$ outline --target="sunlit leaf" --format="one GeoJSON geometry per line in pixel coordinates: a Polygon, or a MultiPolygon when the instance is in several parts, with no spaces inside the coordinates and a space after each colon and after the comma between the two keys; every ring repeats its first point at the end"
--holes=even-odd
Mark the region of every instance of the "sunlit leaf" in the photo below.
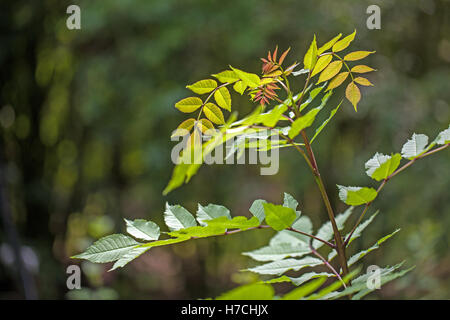
{"type": "Polygon", "coordinates": [[[239,80],[239,78],[234,71],[230,70],[226,70],[217,74],[213,74],[213,76],[223,83],[231,83],[239,80]]]}
{"type": "Polygon", "coordinates": [[[283,230],[284,229],[290,227],[296,218],[297,217],[295,212],[293,209],[279,205],[275,205],[270,203],[264,203],[263,205],[264,207],[265,217],[267,224],[277,231],[283,230]]]}
{"type": "Polygon", "coordinates": [[[348,54],[344,57],[344,60],[349,61],[354,61],[362,59],[373,53],[375,53],[375,51],[356,51],[348,54]]]}
{"type": "Polygon", "coordinates": [[[182,112],[187,113],[189,113],[193,112],[203,105],[203,103],[201,99],[197,97],[189,97],[183,99],[175,104],[175,107],[182,112]]]}
{"type": "Polygon", "coordinates": [[[297,119],[292,123],[291,128],[289,132],[289,137],[292,139],[298,135],[301,131],[311,126],[314,121],[317,114],[321,109],[322,108],[314,108],[304,115],[297,119]]]}
{"type": "Polygon", "coordinates": [[[245,85],[251,88],[255,88],[259,86],[260,84],[260,79],[258,75],[252,73],[248,73],[238,69],[231,67],[231,68],[242,81],[245,85]]]}
{"type": "Polygon", "coordinates": [[[377,196],[377,192],[375,189],[366,187],[347,187],[338,185],[340,199],[345,203],[349,205],[355,206],[368,203],[374,200],[377,196]]]}
{"type": "Polygon", "coordinates": [[[209,120],[205,119],[200,119],[197,123],[197,125],[199,128],[203,133],[207,133],[209,129],[210,130],[213,130],[214,128],[214,126],[209,120]]]}
{"type": "Polygon", "coordinates": [[[356,34],[356,29],[353,33],[345,37],[341,40],[340,40],[333,45],[332,50],[334,52],[338,52],[343,50],[349,46],[350,44],[354,39],[356,34]]]}
{"type": "Polygon", "coordinates": [[[328,66],[332,59],[332,55],[330,54],[322,56],[318,59],[316,64],[311,75],[311,77],[312,77],[319,73],[323,70],[328,66]]]}
{"type": "Polygon", "coordinates": [[[207,226],[212,226],[221,227],[227,229],[235,229],[246,230],[250,228],[258,227],[260,224],[259,220],[255,217],[248,219],[244,216],[237,216],[230,219],[229,218],[225,216],[221,216],[212,220],[208,220],[204,221],[209,225],[207,226]]]}
{"type": "Polygon", "coordinates": [[[171,137],[183,136],[187,134],[191,130],[194,125],[196,120],[192,118],[191,118],[182,122],[172,134],[171,137]]]}
{"type": "Polygon", "coordinates": [[[446,129],[439,133],[435,140],[435,143],[441,145],[445,144],[450,143],[450,125],[449,128],[446,129]]]}
{"type": "Polygon", "coordinates": [[[319,277],[319,278],[312,281],[307,284],[294,289],[291,291],[285,294],[282,298],[284,300],[299,300],[313,292],[319,288],[324,283],[327,278],[328,277],[319,277]]]}
{"type": "Polygon", "coordinates": [[[357,77],[353,80],[357,83],[364,86],[373,86],[373,84],[367,79],[363,77],[357,77]]]}
{"type": "Polygon", "coordinates": [[[231,111],[231,96],[227,88],[226,87],[222,87],[215,91],[214,96],[216,102],[220,107],[229,111],[231,111]]]}
{"type": "Polygon", "coordinates": [[[321,73],[320,75],[317,83],[320,83],[328,80],[332,78],[339,73],[343,65],[342,61],[338,60],[340,61],[334,61],[329,64],[321,73]]]}
{"type": "Polygon", "coordinates": [[[351,70],[351,72],[356,73],[366,73],[374,71],[376,71],[376,69],[374,69],[368,66],[364,65],[356,65],[358,66],[354,66],[351,70]]]}
{"type": "Polygon", "coordinates": [[[340,34],[335,37],[326,43],[318,49],[318,55],[322,54],[323,53],[333,47],[334,44],[341,38],[342,34],[341,32],[340,34]]]}
{"type": "Polygon", "coordinates": [[[390,176],[398,167],[402,158],[400,154],[395,154],[391,156],[384,155],[377,152],[371,159],[366,162],[365,166],[367,175],[377,181],[383,180],[390,176]]]}
{"type": "Polygon", "coordinates": [[[233,85],[233,89],[238,93],[242,95],[247,87],[247,86],[243,81],[239,81],[237,82],[233,85]]]}
{"type": "Polygon", "coordinates": [[[203,94],[208,93],[214,90],[217,86],[217,82],[215,80],[209,79],[205,79],[207,80],[202,80],[198,81],[191,85],[188,85],[185,87],[198,94],[203,94]]]}
{"type": "Polygon", "coordinates": [[[359,89],[354,83],[355,82],[350,82],[347,87],[346,90],[346,98],[351,102],[354,107],[355,111],[357,111],[357,105],[361,99],[361,93],[359,89]]]}
{"type": "Polygon", "coordinates": [[[305,69],[307,69],[312,70],[314,67],[316,63],[317,59],[317,46],[316,39],[315,34],[312,42],[307,52],[304,57],[304,65],[305,69]]]}
{"type": "Polygon", "coordinates": [[[224,124],[225,122],[223,114],[219,107],[218,107],[213,103],[208,103],[204,106],[203,110],[207,118],[211,121],[216,124],[224,124]]]}
{"type": "Polygon", "coordinates": [[[339,73],[336,77],[331,80],[326,90],[326,91],[339,87],[347,78],[349,74],[349,72],[341,72],[343,73],[339,73]]]}

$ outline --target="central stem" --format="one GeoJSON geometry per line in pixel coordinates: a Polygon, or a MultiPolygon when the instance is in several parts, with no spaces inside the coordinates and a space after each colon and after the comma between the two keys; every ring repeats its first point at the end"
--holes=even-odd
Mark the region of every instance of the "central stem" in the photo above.
{"type": "MultiPolygon", "coordinates": [[[[340,265],[344,276],[348,274],[348,268],[345,250],[345,246],[337,225],[332,207],[330,202],[322,179],[320,173],[312,148],[308,139],[305,131],[303,129],[301,133],[308,155],[311,169],[314,175],[315,180],[319,188],[322,198],[327,210],[328,216],[332,226],[334,235],[334,239],[336,244],[336,248],[340,265]]],[[[297,117],[301,116],[299,109],[302,101],[311,76],[311,72],[309,72],[304,88],[298,101],[297,102],[297,108],[293,108],[297,117]]]]}

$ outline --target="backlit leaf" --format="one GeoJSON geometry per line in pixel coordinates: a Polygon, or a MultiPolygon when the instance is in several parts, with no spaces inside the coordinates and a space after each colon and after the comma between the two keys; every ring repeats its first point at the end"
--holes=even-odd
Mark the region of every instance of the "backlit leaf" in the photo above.
{"type": "Polygon", "coordinates": [[[367,79],[363,77],[357,77],[353,80],[357,83],[364,86],[373,86],[373,84],[367,79]]]}
{"type": "Polygon", "coordinates": [[[187,85],[186,88],[187,88],[194,92],[198,94],[203,94],[208,93],[212,91],[217,87],[217,83],[216,81],[211,79],[206,79],[208,80],[202,80],[198,81],[191,85],[187,85]]]}
{"type": "Polygon", "coordinates": [[[192,118],[191,118],[182,122],[172,134],[171,137],[183,136],[189,133],[189,132],[192,128],[194,125],[196,120],[192,118]]]}
{"type": "Polygon", "coordinates": [[[334,61],[329,64],[321,73],[320,75],[317,83],[320,83],[328,80],[332,78],[337,74],[338,74],[341,69],[343,65],[342,61],[338,60],[340,61],[334,61]]]}
{"type": "Polygon", "coordinates": [[[366,73],[374,71],[376,71],[376,69],[374,69],[368,66],[364,65],[356,65],[358,66],[354,66],[351,70],[351,72],[356,73],[366,73]]]}
{"type": "Polygon", "coordinates": [[[349,205],[355,206],[368,203],[374,200],[377,196],[377,192],[375,189],[366,187],[347,187],[338,185],[340,199],[345,203],[349,205]]]}
{"type": "Polygon", "coordinates": [[[207,118],[211,121],[216,124],[224,124],[225,122],[223,114],[219,107],[212,103],[208,103],[204,106],[203,110],[207,118]]]}
{"type": "Polygon", "coordinates": [[[316,39],[315,34],[312,42],[307,52],[304,57],[304,65],[305,69],[307,69],[312,70],[314,67],[316,63],[317,59],[317,46],[316,39]]]}
{"type": "Polygon", "coordinates": [[[323,53],[333,47],[334,44],[341,38],[342,34],[341,32],[340,34],[335,37],[331,40],[329,41],[318,49],[318,55],[319,55],[323,53]]]}
{"type": "Polygon", "coordinates": [[[373,53],[375,53],[375,51],[356,51],[348,54],[344,57],[344,60],[349,61],[354,61],[362,59],[373,53]]]}
{"type": "Polygon", "coordinates": [[[292,123],[291,128],[288,134],[291,139],[292,139],[298,135],[301,131],[310,126],[311,126],[314,121],[317,114],[320,110],[322,108],[314,108],[304,115],[297,119],[292,123]]]}
{"type": "Polygon", "coordinates": [[[247,87],[247,86],[243,81],[239,81],[237,82],[233,85],[233,89],[238,93],[242,95],[247,87]]]}
{"type": "Polygon", "coordinates": [[[328,66],[332,59],[332,55],[330,54],[322,56],[318,59],[316,64],[311,75],[311,77],[312,77],[319,73],[323,70],[328,66]]]}
{"type": "Polygon", "coordinates": [[[346,98],[351,102],[354,107],[355,111],[357,111],[357,105],[361,99],[361,93],[359,89],[354,83],[355,82],[350,82],[347,87],[346,90],[346,98]]]}
{"type": "Polygon", "coordinates": [[[333,45],[332,50],[334,52],[338,52],[343,50],[349,46],[350,44],[354,39],[356,34],[356,29],[354,32],[341,40],[337,42],[333,45]]]}
{"type": "Polygon", "coordinates": [[[238,287],[223,294],[216,298],[216,300],[272,300],[274,296],[274,291],[273,287],[267,284],[255,283],[253,284],[249,284],[238,287]]]}
{"type": "Polygon", "coordinates": [[[199,108],[203,103],[201,99],[197,97],[189,97],[183,99],[175,104],[175,107],[182,112],[187,113],[193,112],[199,108]]]}
{"type": "Polygon", "coordinates": [[[231,67],[231,68],[242,81],[245,85],[251,88],[255,88],[259,86],[260,84],[260,79],[258,75],[252,73],[248,73],[238,69],[231,67]]]}
{"type": "Polygon", "coordinates": [[[340,73],[334,78],[330,82],[326,90],[327,91],[338,87],[345,81],[349,74],[349,72],[344,72],[340,73]]]}
{"type": "Polygon", "coordinates": [[[248,219],[244,216],[237,216],[230,219],[229,218],[225,216],[221,216],[212,220],[208,220],[204,221],[209,225],[207,226],[213,226],[222,227],[226,229],[234,229],[247,230],[247,229],[256,227],[260,225],[258,218],[254,217],[248,219]]]}
{"type": "Polygon", "coordinates": [[[282,230],[291,226],[296,218],[297,217],[295,212],[293,209],[279,205],[275,205],[270,203],[264,203],[263,206],[264,206],[265,218],[268,225],[274,229],[278,231],[282,230]]]}
{"type": "Polygon", "coordinates": [[[231,111],[231,96],[227,88],[225,87],[221,87],[214,93],[214,97],[216,102],[220,107],[229,111],[231,111]]]}
{"type": "Polygon", "coordinates": [[[323,129],[331,120],[338,110],[343,101],[341,101],[337,107],[330,112],[330,116],[322,123],[320,127],[317,128],[314,135],[311,139],[311,143],[310,141],[311,145],[315,139],[320,133],[323,129]]]}
{"type": "Polygon", "coordinates": [[[230,70],[226,70],[217,74],[213,74],[213,76],[223,83],[231,83],[236,81],[240,79],[239,78],[234,71],[230,70]]]}
{"type": "Polygon", "coordinates": [[[390,176],[398,167],[402,158],[400,154],[394,154],[393,156],[389,156],[378,153],[376,153],[371,159],[366,162],[365,166],[367,175],[377,181],[383,180],[390,176]]]}
{"type": "Polygon", "coordinates": [[[290,270],[297,271],[303,268],[316,266],[322,264],[322,260],[308,256],[301,259],[294,259],[292,258],[281,260],[276,261],[250,268],[248,270],[259,274],[276,275],[280,275],[290,270]]]}

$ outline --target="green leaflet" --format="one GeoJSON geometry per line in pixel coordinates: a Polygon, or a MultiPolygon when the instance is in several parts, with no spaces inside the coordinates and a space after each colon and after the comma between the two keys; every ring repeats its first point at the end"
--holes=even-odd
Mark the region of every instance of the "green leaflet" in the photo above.
{"type": "Polygon", "coordinates": [[[315,34],[312,42],[307,52],[304,57],[304,68],[306,69],[313,70],[314,67],[317,61],[317,46],[316,39],[315,34]]]}
{"type": "Polygon", "coordinates": [[[185,87],[198,94],[203,94],[208,93],[212,91],[217,87],[217,83],[216,81],[211,79],[206,79],[208,80],[202,80],[198,81],[191,85],[188,85],[185,87]]]}
{"type": "Polygon", "coordinates": [[[189,97],[181,100],[175,104],[175,107],[182,112],[186,113],[190,113],[195,111],[202,106],[203,103],[201,99],[197,97],[189,97]]]}
{"type": "Polygon", "coordinates": [[[214,97],[216,102],[219,106],[220,107],[229,111],[231,111],[231,96],[227,88],[225,87],[221,87],[214,93],[214,97]]]}
{"type": "Polygon", "coordinates": [[[297,119],[292,123],[291,128],[288,134],[291,139],[295,138],[301,131],[311,126],[314,121],[317,114],[320,110],[322,108],[316,108],[311,110],[307,113],[307,114],[297,119]]]}
{"type": "Polygon", "coordinates": [[[322,261],[319,259],[307,256],[307,257],[300,259],[293,259],[291,258],[272,262],[254,267],[247,270],[253,272],[260,274],[273,275],[280,275],[290,270],[298,271],[303,268],[316,266],[322,264],[322,261]]]}
{"type": "Polygon", "coordinates": [[[367,175],[377,181],[383,180],[390,176],[398,167],[400,163],[402,156],[397,153],[391,156],[384,155],[377,152],[371,159],[366,162],[365,166],[367,175]]]}
{"type": "Polygon", "coordinates": [[[319,55],[323,53],[333,47],[334,44],[341,38],[342,34],[341,32],[340,34],[335,37],[331,40],[329,41],[321,47],[319,48],[317,54],[319,55]]]}
{"type": "Polygon", "coordinates": [[[368,203],[374,200],[377,196],[377,192],[375,189],[366,187],[347,187],[338,185],[340,199],[345,203],[349,205],[355,206],[368,203]]]}
{"type": "Polygon", "coordinates": [[[303,245],[294,245],[290,243],[279,243],[277,244],[269,245],[253,251],[245,252],[242,254],[248,256],[257,261],[270,261],[281,260],[288,257],[300,257],[310,253],[310,247],[303,245]]]}
{"type": "Polygon", "coordinates": [[[238,69],[234,68],[230,66],[231,68],[239,78],[240,79],[242,80],[243,84],[251,88],[255,88],[259,86],[260,84],[260,79],[258,75],[252,73],[248,73],[238,69]]]}
{"type": "Polygon", "coordinates": [[[296,218],[296,213],[293,209],[279,205],[275,205],[270,203],[263,203],[264,208],[265,218],[268,225],[272,227],[275,230],[279,231],[284,229],[290,227],[296,218]]]}
{"type": "Polygon", "coordinates": [[[113,234],[100,239],[95,242],[90,246],[82,253],[71,258],[75,258],[80,259],[85,259],[95,263],[104,263],[118,260],[122,256],[133,248],[140,244],[132,238],[128,236],[121,234],[113,234]]]}
{"type": "Polygon", "coordinates": [[[213,74],[212,76],[213,76],[223,83],[231,83],[236,81],[240,79],[239,78],[234,71],[230,70],[226,70],[217,74],[213,74]]]}
{"type": "Polygon", "coordinates": [[[159,226],[155,223],[151,221],[147,221],[143,219],[137,219],[133,221],[128,220],[124,219],[126,223],[127,229],[127,233],[138,239],[147,240],[157,240],[160,235],[160,230],[159,226]]]}
{"type": "Polygon", "coordinates": [[[243,285],[225,293],[216,298],[216,300],[272,300],[274,296],[274,291],[273,287],[267,284],[259,283],[255,283],[253,284],[243,285]]]}
{"type": "Polygon", "coordinates": [[[169,235],[176,238],[188,236],[188,237],[201,238],[219,235],[224,234],[226,230],[224,227],[220,226],[194,226],[188,228],[182,229],[175,231],[169,232],[168,235],[169,235]]]}
{"type": "Polygon", "coordinates": [[[208,206],[204,207],[200,204],[198,204],[198,208],[196,218],[200,225],[206,226],[208,224],[204,221],[211,220],[212,220],[219,217],[224,216],[230,219],[231,219],[231,215],[229,209],[223,206],[214,204],[209,204],[208,206]]]}
{"type": "Polygon", "coordinates": [[[258,122],[260,122],[266,126],[271,128],[275,126],[282,117],[283,113],[289,108],[286,104],[280,104],[276,106],[269,112],[264,114],[261,114],[258,118],[258,122]]]}
{"type": "Polygon", "coordinates": [[[352,256],[348,261],[348,265],[350,266],[352,265],[361,259],[369,253],[374,250],[378,249],[380,244],[381,244],[390,238],[398,232],[401,230],[399,229],[396,230],[390,234],[378,240],[374,245],[369,248],[358,253],[352,256]]]}
{"type": "Polygon", "coordinates": [[[224,216],[215,219],[206,221],[208,225],[208,226],[212,226],[219,227],[227,229],[235,229],[246,230],[250,228],[258,227],[260,224],[259,220],[255,217],[248,219],[244,216],[237,216],[230,220],[230,219],[224,216]]]}
{"type": "Polygon", "coordinates": [[[320,133],[324,128],[331,120],[334,116],[338,110],[343,101],[342,99],[341,101],[336,108],[331,111],[330,114],[329,118],[326,119],[321,125],[321,126],[316,129],[315,133],[310,142],[312,144],[315,139],[320,133]]]}
{"type": "Polygon", "coordinates": [[[333,45],[332,50],[334,52],[338,52],[343,50],[348,47],[350,43],[354,40],[356,33],[356,29],[353,33],[345,37],[341,40],[337,42],[333,45]]]}
{"type": "Polygon", "coordinates": [[[164,213],[164,221],[171,231],[175,231],[178,230],[183,229],[197,225],[196,221],[193,215],[183,207],[179,205],[170,205],[166,202],[166,209],[164,213]]]}
{"type": "MultiPolygon", "coordinates": [[[[324,240],[328,241],[333,238],[334,234],[332,226],[330,221],[327,221],[320,227],[316,235],[316,237],[320,238],[324,240]]],[[[353,211],[353,207],[349,207],[345,212],[340,214],[336,216],[336,223],[339,230],[343,230],[345,223],[352,213],[353,211]]],[[[312,243],[313,247],[317,249],[324,245],[324,243],[320,241],[314,239],[312,243]]]]}
{"type": "Polygon", "coordinates": [[[319,278],[312,281],[307,284],[293,290],[289,292],[282,297],[283,300],[299,300],[318,289],[325,281],[328,277],[319,277],[319,278]]]}
{"type": "Polygon", "coordinates": [[[427,136],[423,134],[416,134],[414,133],[410,139],[403,145],[401,152],[402,157],[408,159],[413,159],[422,154],[425,150],[428,143],[428,136],[427,136]]]}

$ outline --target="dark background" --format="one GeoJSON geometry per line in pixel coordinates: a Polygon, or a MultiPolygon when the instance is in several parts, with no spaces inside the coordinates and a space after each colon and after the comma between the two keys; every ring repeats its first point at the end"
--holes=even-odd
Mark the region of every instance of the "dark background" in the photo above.
{"type": "MultiPolygon", "coordinates": [[[[327,218],[317,190],[305,164],[293,150],[283,150],[280,171],[276,176],[260,176],[258,166],[204,166],[190,183],[164,197],[162,193],[172,171],[170,132],[186,117],[173,107],[174,103],[189,94],[186,85],[233,66],[257,73],[260,69],[260,58],[277,45],[282,49],[292,47],[286,62],[301,61],[315,32],[320,45],[340,32],[348,34],[357,28],[357,36],[351,48],[378,51],[365,62],[379,71],[368,76],[376,87],[364,90],[357,114],[347,101],[315,144],[316,155],[334,206],[341,212],[346,207],[337,200],[336,184],[377,186],[364,174],[364,163],[377,151],[387,154],[400,151],[402,145],[413,132],[428,134],[431,139],[448,126],[450,115],[449,63],[450,59],[450,2],[443,0],[338,1],[186,0],[30,1],[18,0],[0,3],[0,102],[2,211],[11,213],[13,224],[0,222],[0,299],[24,298],[19,270],[25,275],[29,296],[45,299],[78,298],[165,299],[210,297],[255,278],[252,274],[238,272],[251,263],[240,252],[263,246],[272,234],[269,230],[248,232],[228,237],[201,240],[152,250],[123,269],[107,273],[109,266],[81,262],[83,290],[67,292],[65,267],[76,262],[69,258],[100,237],[124,229],[122,217],[152,219],[161,225],[165,202],[182,205],[193,212],[198,204],[218,203],[227,206],[234,215],[247,214],[253,199],[262,198],[279,204],[285,191],[298,198],[302,211],[311,217],[316,228],[327,218]],[[68,30],[66,9],[71,3],[81,6],[81,30],[68,30]],[[368,30],[366,9],[371,3],[381,6],[381,30],[368,30]],[[22,269],[14,262],[9,234],[16,230],[25,264],[22,269]]],[[[370,210],[381,210],[376,221],[353,246],[353,250],[367,248],[377,239],[400,226],[401,232],[365,259],[365,264],[390,265],[406,260],[406,266],[417,266],[407,276],[385,287],[370,297],[389,299],[450,299],[450,293],[450,205],[449,152],[445,151],[418,162],[390,182],[370,210]]],[[[243,115],[252,107],[247,100],[233,95],[233,108],[243,115]]],[[[329,104],[335,106],[344,92],[338,88],[329,104]]]]}

